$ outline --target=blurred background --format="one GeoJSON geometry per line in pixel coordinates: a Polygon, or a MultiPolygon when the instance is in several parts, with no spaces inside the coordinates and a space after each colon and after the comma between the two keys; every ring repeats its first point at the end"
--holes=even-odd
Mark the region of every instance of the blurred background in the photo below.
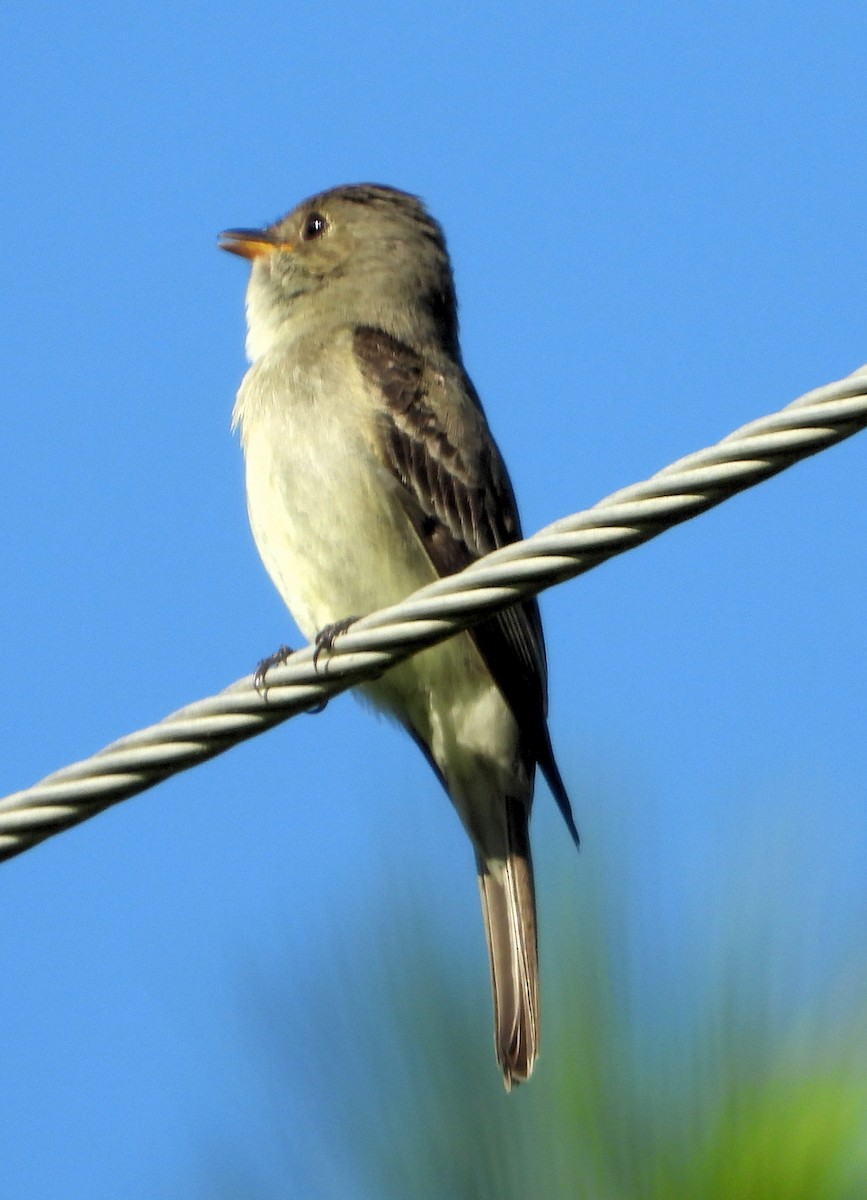
{"type": "MultiPolygon", "coordinates": [[[[543,1052],[532,1084],[506,1097],[493,1059],[486,960],[470,848],[428,768],[409,741],[345,696],[0,867],[0,1193],[37,1200],[59,1197],[640,1197],[863,1197],[867,1178],[865,584],[864,434],[541,599],[551,655],[551,728],[584,840],[577,856],[541,785],[534,820],[543,970],[543,1052]]],[[[867,361],[864,214],[867,204],[864,5],[627,5],[457,5],[130,4],[117,8],[8,0],[0,12],[3,161],[0,315],[4,352],[0,552],[4,717],[0,731],[0,791],[11,791],[247,673],[282,641],[300,641],[256,557],[244,515],[241,455],[228,421],[243,369],[245,267],[214,249],[221,228],[270,222],[308,194],[340,182],[382,181],[422,194],[445,227],[456,270],[466,360],[510,467],[528,532],[582,507],[867,361]]]]}

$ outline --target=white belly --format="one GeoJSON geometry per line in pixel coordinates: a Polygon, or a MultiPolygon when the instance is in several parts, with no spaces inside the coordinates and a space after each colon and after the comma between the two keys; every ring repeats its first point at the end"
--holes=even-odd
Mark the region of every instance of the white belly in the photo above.
{"type": "MultiPolygon", "coordinates": [[[[352,415],[325,404],[312,407],[274,404],[244,423],[248,513],[254,538],[265,567],[303,634],[310,640],[324,626],[349,616],[360,616],[400,600],[437,576],[397,498],[397,484],[359,431],[352,429],[352,415]]],[[[491,832],[503,821],[499,812],[503,791],[513,790],[518,733],[515,720],[469,635],[463,634],[413,657],[361,689],[376,706],[394,715],[421,737],[445,776],[452,797],[477,846],[491,848],[491,832]]]]}

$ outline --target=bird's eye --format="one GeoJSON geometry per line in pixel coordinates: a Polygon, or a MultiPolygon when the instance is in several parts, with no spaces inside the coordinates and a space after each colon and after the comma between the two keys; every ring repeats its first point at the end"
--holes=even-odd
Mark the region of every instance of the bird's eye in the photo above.
{"type": "Polygon", "coordinates": [[[306,218],[301,230],[301,237],[303,241],[312,240],[321,236],[325,233],[328,227],[328,223],[325,217],[319,212],[312,212],[306,218]]]}

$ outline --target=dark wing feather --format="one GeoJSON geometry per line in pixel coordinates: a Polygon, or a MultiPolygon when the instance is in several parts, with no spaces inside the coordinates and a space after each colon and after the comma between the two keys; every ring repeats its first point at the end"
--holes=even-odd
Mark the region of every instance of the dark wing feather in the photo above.
{"type": "MultiPolygon", "coordinates": [[[[381,432],[383,460],[401,485],[400,495],[406,511],[439,576],[451,575],[493,550],[522,537],[512,486],[502,459],[490,433],[472,383],[460,367],[448,362],[440,372],[417,352],[381,330],[360,325],[354,332],[354,349],[361,372],[378,387],[384,400],[381,432]],[[450,391],[460,402],[449,400],[450,391]]],[[[540,765],[573,835],[578,840],[568,798],[554,759],[547,727],[547,672],[544,642],[538,606],[533,598],[506,609],[470,631],[489,670],[516,717],[530,755],[540,765]]]]}

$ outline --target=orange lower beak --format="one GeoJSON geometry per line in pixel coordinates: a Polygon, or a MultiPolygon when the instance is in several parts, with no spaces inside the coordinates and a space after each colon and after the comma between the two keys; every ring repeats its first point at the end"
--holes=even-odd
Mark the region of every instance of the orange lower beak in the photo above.
{"type": "Polygon", "coordinates": [[[280,240],[266,229],[231,229],[222,232],[218,239],[218,248],[251,260],[269,255],[278,249],[291,249],[290,243],[280,240]]]}

